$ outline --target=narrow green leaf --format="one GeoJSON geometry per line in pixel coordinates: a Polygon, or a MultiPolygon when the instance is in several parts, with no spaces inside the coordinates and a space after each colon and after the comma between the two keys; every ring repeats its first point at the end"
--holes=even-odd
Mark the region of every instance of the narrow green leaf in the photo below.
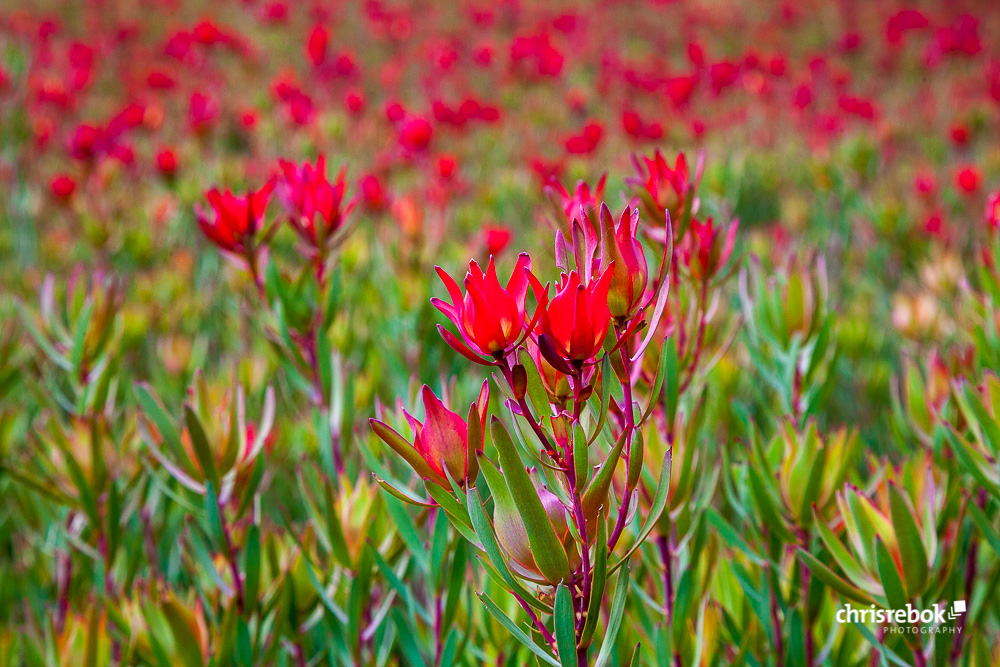
{"type": "Polygon", "coordinates": [[[601,390],[601,404],[597,422],[593,432],[588,439],[588,443],[592,445],[603,428],[606,421],[609,409],[612,386],[613,373],[611,371],[611,367],[609,355],[605,354],[602,360],[600,368],[601,390]]]}
{"type": "Polygon", "coordinates": [[[517,499],[517,509],[524,523],[532,553],[539,571],[552,583],[567,580],[570,575],[568,558],[561,542],[551,522],[509,435],[502,423],[494,416],[491,426],[494,444],[498,451],[503,472],[511,495],[517,499]]]}
{"type": "Polygon", "coordinates": [[[215,489],[220,489],[219,474],[217,470],[211,448],[201,422],[191,405],[185,404],[184,408],[185,420],[193,449],[200,465],[202,472],[215,489]]]}
{"type": "Polygon", "coordinates": [[[608,574],[608,535],[607,522],[603,512],[598,514],[598,519],[595,542],[595,555],[594,564],[592,569],[593,575],[590,598],[584,628],[581,636],[580,645],[589,646],[598,623],[608,574]]]}
{"type": "Polygon", "coordinates": [[[894,483],[889,486],[890,512],[899,547],[906,587],[911,597],[916,597],[923,592],[929,577],[929,569],[922,537],[908,502],[894,483]]]}
{"type": "Polygon", "coordinates": [[[974,502],[970,502],[967,506],[969,514],[987,542],[997,556],[1000,556],[1000,535],[993,527],[990,521],[986,515],[974,502]]]}
{"type": "Polygon", "coordinates": [[[541,660],[552,667],[562,667],[558,661],[554,659],[551,655],[538,645],[511,619],[505,614],[487,594],[483,593],[477,593],[477,595],[491,615],[499,621],[516,639],[533,653],[541,660]]]}
{"type": "Polygon", "coordinates": [[[846,582],[810,553],[801,548],[797,551],[799,558],[803,560],[812,573],[819,579],[837,592],[842,596],[863,604],[875,604],[874,600],[863,592],[852,586],[846,582]]]}
{"type": "Polygon", "coordinates": [[[662,463],[659,480],[645,520],[634,543],[626,554],[610,568],[609,574],[614,572],[627,562],[628,558],[640,547],[654,528],[667,505],[669,493],[671,471],[672,447],[667,450],[662,463]]]}
{"type": "Polygon", "coordinates": [[[533,358],[525,347],[520,347],[518,354],[518,360],[525,369],[527,377],[527,395],[540,419],[551,415],[551,409],[547,392],[545,388],[538,368],[533,358]]]}
{"type": "Polygon", "coordinates": [[[555,636],[559,657],[562,667],[577,667],[574,612],[571,593],[565,585],[560,584],[557,588],[555,601],[554,616],[554,622],[555,636]]]}
{"type": "Polygon", "coordinates": [[[256,607],[260,580],[261,548],[259,527],[253,523],[247,531],[244,549],[244,586],[245,608],[250,611],[256,607]]]}
{"type": "Polygon", "coordinates": [[[907,593],[891,554],[881,538],[875,537],[875,548],[876,562],[880,578],[889,608],[901,609],[905,607],[907,602],[907,593]]]}
{"type": "Polygon", "coordinates": [[[542,611],[549,612],[551,608],[536,600],[534,596],[528,592],[526,588],[515,579],[508,568],[495,536],[492,524],[487,515],[475,486],[467,490],[467,501],[471,520],[483,549],[503,580],[511,589],[515,593],[533,607],[542,611]]]}
{"type": "Polygon", "coordinates": [[[625,567],[618,578],[609,618],[607,631],[595,663],[594,667],[603,667],[610,657],[615,645],[620,628],[629,586],[630,576],[629,568],[625,567]]]}

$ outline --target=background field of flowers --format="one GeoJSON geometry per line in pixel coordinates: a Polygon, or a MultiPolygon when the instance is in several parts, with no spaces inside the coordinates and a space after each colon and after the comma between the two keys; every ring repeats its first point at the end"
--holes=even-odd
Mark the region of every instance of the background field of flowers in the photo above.
{"type": "Polygon", "coordinates": [[[479,2],[284,0],[15,0],[0,5],[0,664],[5,665],[915,665],[1000,665],[1000,271],[1000,4],[962,0],[479,2]],[[927,606],[966,599],[952,633],[896,633],[893,625],[836,622],[841,606],[927,606]],[[580,279],[591,303],[566,307],[580,279]],[[609,299],[599,283],[612,258],[609,299]]]}

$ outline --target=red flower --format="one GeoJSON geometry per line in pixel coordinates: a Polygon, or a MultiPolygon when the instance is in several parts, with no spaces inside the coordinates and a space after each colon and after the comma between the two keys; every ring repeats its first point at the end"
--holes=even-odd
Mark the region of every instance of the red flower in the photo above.
{"type": "Polygon", "coordinates": [[[994,233],[1000,228],[1000,190],[988,195],[985,212],[985,219],[989,226],[990,231],[994,233]]]}
{"type": "Polygon", "coordinates": [[[607,174],[603,174],[593,189],[583,181],[579,181],[571,195],[561,183],[553,176],[549,180],[546,186],[546,191],[553,193],[557,196],[566,218],[566,222],[571,224],[573,220],[580,220],[582,216],[597,208],[603,197],[607,174]]]}
{"type": "Polygon", "coordinates": [[[60,175],[52,179],[50,184],[50,188],[53,196],[60,201],[66,203],[73,195],[76,188],[76,183],[69,175],[60,175]]]}
{"type": "Polygon", "coordinates": [[[200,210],[197,211],[197,222],[207,237],[222,250],[237,254],[244,254],[253,248],[249,243],[260,227],[274,184],[273,178],[257,191],[250,191],[244,196],[233,195],[229,190],[221,192],[217,189],[210,190],[206,196],[215,216],[211,219],[200,210]]]}
{"type": "Polygon", "coordinates": [[[491,256],[499,255],[509,243],[512,235],[511,231],[508,227],[500,225],[490,225],[483,228],[483,237],[488,254],[491,256]]]}
{"type": "Polygon", "coordinates": [[[530,272],[531,264],[529,256],[523,252],[519,257],[505,290],[500,286],[492,256],[485,275],[476,261],[470,261],[469,270],[464,280],[465,296],[451,277],[439,267],[435,267],[451,296],[452,304],[436,298],[430,301],[458,328],[462,341],[439,325],[440,334],[456,351],[473,360],[483,362],[476,355],[502,358],[534,325],[546,298],[545,291],[530,272]],[[526,327],[525,302],[529,283],[539,303],[538,309],[526,327]]]}
{"type": "Polygon", "coordinates": [[[730,259],[734,248],[738,222],[734,220],[725,231],[722,227],[715,227],[713,218],[709,217],[704,223],[692,218],[690,227],[681,245],[681,259],[695,279],[709,279],[730,259]]]}
{"type": "Polygon", "coordinates": [[[355,206],[355,202],[343,203],[346,191],[345,171],[341,170],[333,184],[327,179],[325,157],[320,154],[314,166],[304,161],[301,166],[285,160],[279,160],[283,178],[278,185],[277,195],[288,215],[292,226],[298,234],[314,248],[325,248],[331,234],[339,230],[355,206]]]}
{"type": "Polygon", "coordinates": [[[157,153],[156,160],[157,168],[165,178],[170,179],[175,177],[178,166],[178,159],[174,150],[168,148],[164,148],[157,153]]]}
{"type": "MultiPolygon", "coordinates": [[[[447,409],[442,402],[431,390],[429,386],[423,385],[422,394],[425,411],[425,420],[422,424],[409,414],[404,412],[415,434],[413,445],[432,469],[446,481],[445,466],[454,479],[468,481],[468,425],[460,415],[447,409]]],[[[475,405],[481,424],[485,421],[489,395],[488,380],[484,382],[475,405]]],[[[483,441],[477,442],[477,451],[483,451],[483,441]]],[[[480,429],[484,436],[486,430],[480,429]]]]}
{"type": "Polygon", "coordinates": [[[607,302],[611,316],[617,318],[631,317],[639,307],[644,295],[648,278],[648,268],[642,247],[636,237],[639,214],[638,210],[626,206],[616,226],[606,205],[602,205],[600,214],[601,228],[601,266],[611,272],[610,283],[607,302]]]}
{"type": "Polygon", "coordinates": [[[975,192],[979,189],[982,180],[982,176],[979,170],[974,166],[965,166],[956,173],[955,178],[956,184],[960,190],[967,194],[971,194],[975,192]]]}
{"type": "Polygon", "coordinates": [[[581,130],[579,134],[572,135],[566,139],[565,144],[566,151],[573,154],[587,154],[592,152],[596,149],[602,138],[603,134],[603,127],[600,123],[594,122],[588,122],[581,130]]]}
{"type": "Polygon", "coordinates": [[[674,168],[670,167],[658,148],[652,158],[642,156],[643,165],[635,160],[638,177],[631,182],[642,186],[644,190],[642,194],[651,215],[654,211],[658,219],[664,210],[669,210],[673,219],[680,220],[687,197],[694,186],[689,170],[685,154],[681,152],[676,158],[674,168]]]}
{"type": "Polygon", "coordinates": [[[367,208],[372,211],[382,211],[387,207],[388,199],[384,188],[378,177],[373,174],[367,174],[360,179],[359,186],[364,203],[367,208]]]}
{"type": "Polygon", "coordinates": [[[433,127],[427,120],[421,117],[411,117],[401,123],[398,132],[399,144],[408,151],[418,152],[426,149],[430,143],[433,136],[433,127]]]}
{"type": "MultiPolygon", "coordinates": [[[[408,443],[395,431],[379,420],[371,419],[370,424],[377,435],[405,459],[421,477],[428,479],[447,489],[451,489],[448,475],[463,485],[474,482],[479,473],[478,460],[474,457],[470,458],[469,425],[460,415],[449,410],[428,386],[424,385],[422,389],[425,417],[422,423],[404,410],[405,416],[415,434],[413,444],[408,443]]],[[[477,400],[470,406],[469,415],[470,420],[478,420],[479,440],[473,444],[474,451],[482,452],[485,434],[484,424],[486,420],[489,398],[488,380],[483,383],[477,400]]]]}
{"type": "Polygon", "coordinates": [[[611,281],[613,267],[608,266],[599,278],[592,279],[588,285],[581,284],[579,275],[576,270],[562,276],[562,281],[558,291],[542,314],[541,324],[544,335],[551,339],[557,353],[566,359],[579,364],[593,358],[602,347],[610,322],[611,315],[608,306],[608,293],[611,281]]]}
{"type": "Polygon", "coordinates": [[[364,109],[366,101],[364,93],[361,90],[353,89],[346,93],[345,98],[345,106],[349,112],[356,115],[361,113],[364,109]]]}
{"type": "Polygon", "coordinates": [[[456,174],[458,164],[456,158],[452,155],[446,154],[439,157],[438,162],[438,168],[439,176],[444,180],[451,180],[456,174]]]}
{"type": "Polygon", "coordinates": [[[327,50],[328,40],[328,31],[323,25],[317,25],[312,30],[307,38],[306,49],[306,54],[309,61],[315,66],[321,65],[325,59],[327,50]]]}

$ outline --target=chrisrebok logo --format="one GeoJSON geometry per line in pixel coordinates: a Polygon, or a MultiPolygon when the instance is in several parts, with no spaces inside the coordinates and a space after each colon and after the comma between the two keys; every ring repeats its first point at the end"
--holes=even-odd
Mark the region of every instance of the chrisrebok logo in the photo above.
{"type": "Polygon", "coordinates": [[[923,634],[942,633],[959,633],[962,629],[951,623],[967,612],[966,600],[958,600],[951,603],[936,603],[932,607],[923,609],[907,604],[905,608],[885,609],[873,606],[865,607],[855,607],[849,604],[837,611],[836,620],[840,623],[857,623],[896,624],[886,630],[891,633],[919,633],[923,634]]]}

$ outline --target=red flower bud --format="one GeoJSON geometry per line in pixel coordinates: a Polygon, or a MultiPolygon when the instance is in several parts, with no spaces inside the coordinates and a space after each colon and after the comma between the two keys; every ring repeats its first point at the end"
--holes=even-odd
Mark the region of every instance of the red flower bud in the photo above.
{"type": "MultiPolygon", "coordinates": [[[[425,419],[422,424],[412,416],[404,412],[415,434],[413,446],[430,467],[441,479],[434,479],[449,489],[445,468],[456,481],[468,482],[468,424],[460,415],[447,409],[442,402],[427,385],[423,385],[422,394],[425,411],[425,419]]],[[[483,385],[478,399],[475,405],[481,424],[485,421],[489,395],[488,380],[483,385]]],[[[477,443],[476,451],[483,451],[483,440],[477,443]]],[[[484,430],[480,428],[480,433],[485,434],[484,430]]]]}
{"type": "Polygon", "coordinates": [[[616,226],[607,205],[602,205],[600,214],[601,226],[601,269],[611,268],[611,275],[608,296],[608,309],[613,318],[626,318],[634,315],[643,298],[648,278],[648,269],[642,247],[636,237],[639,214],[638,209],[625,208],[616,226]]]}
{"type": "Polygon", "coordinates": [[[215,215],[210,219],[202,210],[197,210],[197,222],[207,237],[222,250],[234,253],[244,253],[247,249],[247,241],[251,239],[260,227],[269,198],[274,186],[274,180],[269,180],[260,190],[248,192],[246,196],[235,196],[228,190],[221,192],[217,189],[211,190],[205,195],[215,215]]]}
{"type": "MultiPolygon", "coordinates": [[[[422,390],[426,418],[422,423],[404,410],[404,414],[414,433],[413,444],[407,442],[394,430],[379,420],[370,420],[372,428],[380,438],[407,461],[421,477],[428,479],[447,489],[451,488],[447,475],[464,485],[475,481],[479,470],[478,460],[469,460],[469,424],[459,415],[447,409],[439,398],[425,385],[422,390]]],[[[471,432],[479,439],[472,444],[476,452],[482,452],[485,432],[483,425],[486,419],[489,397],[489,384],[485,380],[476,401],[469,408],[470,419],[479,420],[471,432]]]]}
{"type": "Polygon", "coordinates": [[[53,195],[59,201],[64,203],[70,200],[76,189],[76,183],[71,176],[61,175],[56,177],[51,181],[50,188],[53,195]]]}
{"type": "Polygon", "coordinates": [[[978,168],[970,165],[963,168],[957,171],[955,177],[956,184],[963,193],[970,194],[974,193],[979,189],[982,179],[982,175],[978,168]]]}
{"type": "Polygon", "coordinates": [[[681,245],[680,252],[682,261],[696,280],[711,278],[729,260],[734,248],[738,222],[734,220],[726,230],[714,226],[713,218],[709,217],[704,223],[692,218],[690,227],[681,245]]]}
{"type": "Polygon", "coordinates": [[[594,357],[603,345],[611,317],[608,307],[608,293],[612,276],[613,265],[606,268],[600,278],[592,279],[588,285],[581,284],[577,270],[563,275],[560,288],[543,313],[541,323],[543,331],[553,342],[558,353],[572,362],[583,362],[594,357]]]}
{"type": "Polygon", "coordinates": [[[665,210],[669,210],[672,219],[681,220],[683,207],[693,185],[684,153],[678,154],[673,169],[669,166],[660,151],[656,150],[652,158],[642,157],[645,169],[637,163],[639,177],[636,182],[644,188],[644,197],[650,201],[654,209],[660,214],[665,210]]]}
{"type": "Polygon", "coordinates": [[[167,179],[171,179],[175,177],[178,167],[178,160],[175,152],[169,148],[165,148],[157,153],[156,160],[157,168],[163,177],[167,179]]]}
{"type": "Polygon", "coordinates": [[[510,241],[512,236],[511,231],[508,227],[497,225],[490,225],[483,228],[483,238],[488,254],[492,256],[498,255],[506,248],[510,241]]]}
{"type": "Polygon", "coordinates": [[[355,205],[355,201],[344,203],[346,188],[345,171],[341,170],[333,184],[327,179],[325,157],[320,154],[314,166],[304,161],[301,166],[284,160],[278,161],[284,177],[278,185],[277,196],[288,213],[291,225],[300,236],[314,248],[323,248],[332,234],[341,228],[355,205]]]}
{"type": "MultiPolygon", "coordinates": [[[[465,350],[462,343],[442,329],[442,335],[456,350],[465,355],[503,356],[522,336],[526,324],[525,303],[529,283],[539,302],[539,308],[543,307],[545,298],[544,290],[530,272],[530,257],[525,253],[521,253],[506,288],[501,287],[497,277],[494,261],[492,256],[485,275],[476,261],[471,261],[464,282],[465,296],[452,278],[439,267],[435,268],[447,288],[452,301],[451,305],[435,297],[432,302],[458,329],[464,341],[465,350]]],[[[532,328],[538,315],[538,311],[527,325],[528,331],[532,328]]]]}

